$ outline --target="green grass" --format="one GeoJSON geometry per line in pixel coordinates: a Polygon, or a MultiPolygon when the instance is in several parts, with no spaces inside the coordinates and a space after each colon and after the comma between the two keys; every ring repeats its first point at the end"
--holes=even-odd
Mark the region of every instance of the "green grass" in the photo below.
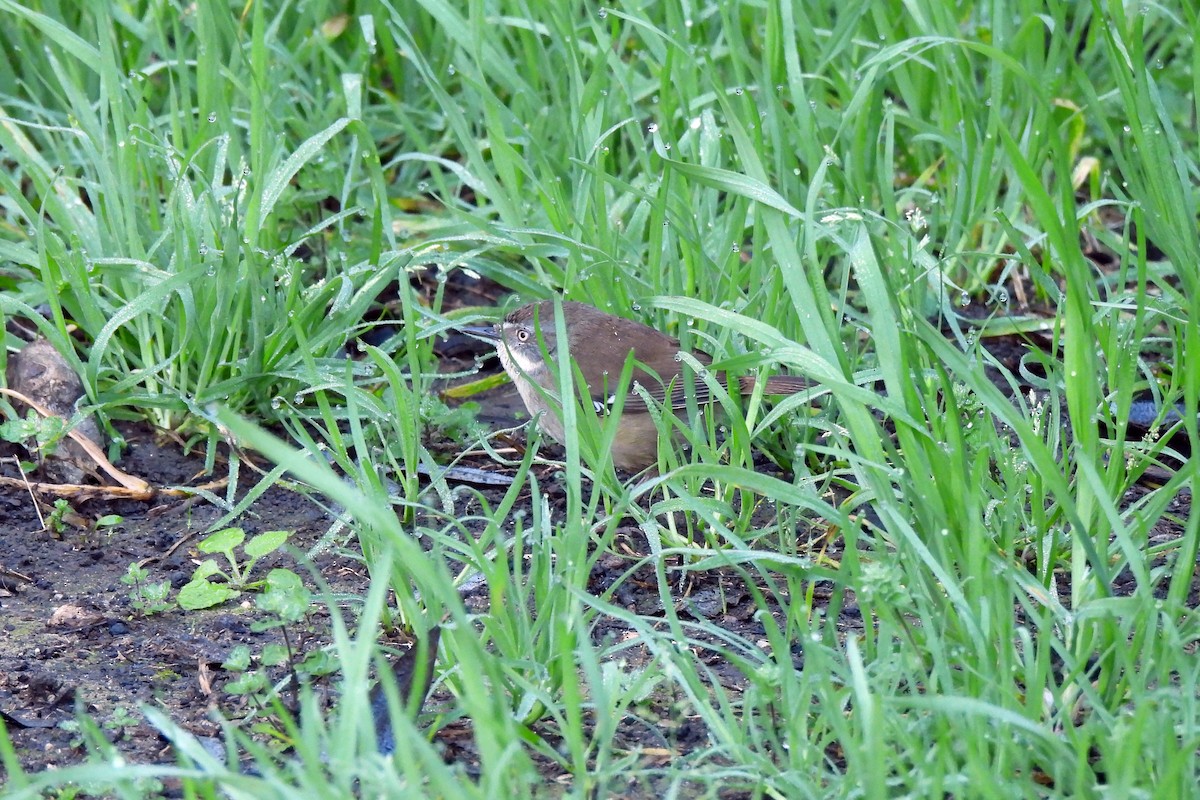
{"type": "Polygon", "coordinates": [[[93,406],[109,417],[145,417],[214,444],[217,413],[242,438],[349,508],[375,583],[356,634],[337,633],[347,684],[338,718],[301,715],[297,763],[237,776],[156,716],[181,749],[180,768],[113,766],[97,738],[94,765],[23,776],[1,732],[0,753],[16,797],[90,781],[134,797],[133,779],[180,773],[201,797],[223,788],[256,796],[397,791],[427,796],[612,795],[630,786],[668,796],[826,797],[1194,796],[1200,726],[1194,584],[1200,517],[1176,518],[1172,502],[1198,488],[1194,460],[1158,489],[1129,493],[1146,467],[1170,455],[1166,441],[1138,442],[1120,421],[1139,392],[1184,404],[1187,444],[1198,445],[1200,259],[1196,228],[1198,19],[1191,6],[1009,2],[993,4],[732,2],[609,8],[540,1],[381,3],[374,14],[342,16],[342,4],[0,3],[0,312],[29,321],[76,356],[93,406]],[[529,300],[558,293],[654,323],[737,368],[784,368],[819,380],[822,412],[810,416],[800,399],[732,410],[725,444],[706,440],[659,479],[625,487],[602,467],[604,423],[581,414],[565,453],[566,511],[554,510],[526,461],[504,501],[464,517],[466,491],[418,483],[434,368],[431,342],[453,322],[417,301],[408,274],[473,269],[529,300]],[[397,714],[402,755],[385,761],[361,727],[373,630],[386,614],[419,631],[445,618],[439,669],[453,707],[416,728],[397,714]],[[1026,356],[1028,391],[1009,398],[986,374],[988,337],[1006,321],[961,317],[964,300],[1003,316],[1014,277],[1052,312],[1054,349],[1026,356]],[[588,573],[630,520],[646,534],[661,613],[641,615],[588,590],[588,573]],[[679,610],[681,579],[718,573],[751,591],[765,631],[752,641],[679,610]],[[618,720],[654,727],[664,697],[707,736],[663,762],[625,748],[618,720]],[[405,329],[401,339],[350,364],[338,352],[376,297],[398,280],[405,329]],[[479,776],[439,758],[428,727],[465,719],[479,754],[479,776]],[[235,413],[284,430],[358,479],[358,496],[328,471],[236,421],[235,413]],[[469,614],[454,586],[465,574],[483,574],[492,595],[487,615],[469,614]],[[750,439],[794,471],[788,482],[749,470],[750,439]],[[809,550],[807,531],[830,529],[845,541],[836,563],[809,550]],[[1081,229],[1116,254],[1105,274],[1081,250],[1081,229]],[[736,689],[709,670],[718,655],[742,676],[736,689]],[[862,610],[864,630],[838,628],[847,603],[862,610]],[[383,473],[399,482],[400,518],[387,504],[383,473]],[[637,633],[633,642],[598,635],[610,623],[637,633]],[[778,522],[764,528],[750,508],[770,503],[778,522]],[[1112,579],[1132,575],[1133,594],[1112,596],[1112,579]],[[1183,534],[1167,545],[1151,537],[1165,523],[1183,534]],[[519,491],[533,491],[531,512],[515,512],[519,491]]]}

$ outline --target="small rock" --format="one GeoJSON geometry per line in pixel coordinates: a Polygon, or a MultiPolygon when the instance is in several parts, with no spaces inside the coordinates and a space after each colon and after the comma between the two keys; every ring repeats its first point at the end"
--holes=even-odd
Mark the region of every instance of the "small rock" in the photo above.
{"type": "MultiPolygon", "coordinates": [[[[9,358],[6,376],[8,387],[24,395],[66,421],[75,414],[77,404],[85,396],[82,381],[63,357],[47,339],[37,339],[9,358]]],[[[65,436],[58,444],[55,452],[44,457],[42,467],[50,479],[63,483],[76,484],[81,483],[85,475],[92,472],[93,461],[76,441],[65,436]]],[[[101,447],[102,440],[95,419],[88,417],[75,429],[101,447]]],[[[19,410],[24,405],[14,400],[14,404],[19,410]]]]}

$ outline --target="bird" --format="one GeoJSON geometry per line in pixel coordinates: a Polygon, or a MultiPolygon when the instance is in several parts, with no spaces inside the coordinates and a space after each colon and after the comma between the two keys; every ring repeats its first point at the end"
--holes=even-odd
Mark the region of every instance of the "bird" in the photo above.
{"type": "MultiPolygon", "coordinates": [[[[569,355],[587,387],[587,393],[599,414],[608,413],[616,404],[615,391],[631,352],[634,360],[630,389],[639,384],[655,403],[674,410],[686,409],[688,385],[701,408],[713,402],[708,382],[697,379],[685,363],[678,340],[647,325],[607,313],[581,302],[561,301],[569,355]]],[[[546,300],[517,307],[492,328],[470,328],[468,332],[495,343],[499,359],[540,430],[561,444],[566,437],[558,396],[558,371],[549,367],[546,359],[560,360],[556,331],[554,301],[546,300]]],[[[658,464],[659,430],[649,406],[639,393],[630,390],[621,404],[621,416],[611,450],[614,466],[630,472],[640,472],[658,464]]],[[[795,394],[813,385],[802,377],[778,375],[766,378],[762,391],[769,395],[795,394]]],[[[761,380],[745,374],[728,383],[723,372],[715,376],[735,393],[750,394],[761,380]]],[[[700,365],[709,365],[712,358],[694,350],[691,354],[700,365]]]]}

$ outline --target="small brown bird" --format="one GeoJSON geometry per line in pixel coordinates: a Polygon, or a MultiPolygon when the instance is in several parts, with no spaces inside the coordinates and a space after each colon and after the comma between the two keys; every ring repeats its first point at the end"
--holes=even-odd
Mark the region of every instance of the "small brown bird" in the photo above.
{"type": "MultiPolygon", "coordinates": [[[[570,356],[582,376],[598,413],[614,405],[613,395],[630,351],[635,359],[632,381],[642,386],[653,400],[677,411],[686,407],[685,380],[693,383],[696,401],[702,406],[712,401],[707,383],[686,372],[678,340],[640,323],[605,313],[587,304],[569,301],[561,303],[570,356]]],[[[531,416],[537,418],[541,430],[562,444],[565,432],[557,401],[557,372],[547,366],[544,355],[558,359],[553,301],[544,301],[519,307],[493,328],[474,328],[470,332],[496,342],[499,357],[531,416]]],[[[612,451],[614,465],[627,471],[641,471],[657,462],[659,431],[642,397],[632,391],[625,397],[612,451]]],[[[770,376],[763,387],[765,394],[794,394],[812,385],[801,377],[770,376]]],[[[753,391],[757,379],[753,376],[739,376],[730,390],[746,395],[753,391]]],[[[711,364],[711,357],[695,351],[691,353],[700,364],[711,364]]],[[[716,378],[725,383],[724,372],[716,378]]]]}

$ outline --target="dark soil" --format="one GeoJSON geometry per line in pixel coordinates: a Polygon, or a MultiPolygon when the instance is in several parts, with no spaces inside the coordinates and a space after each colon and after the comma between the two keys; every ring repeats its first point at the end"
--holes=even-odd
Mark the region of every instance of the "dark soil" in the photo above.
{"type": "MultiPolygon", "coordinates": [[[[131,587],[120,581],[132,562],[145,562],[152,582],[170,580],[174,592],[190,579],[200,556],[194,545],[224,512],[214,506],[165,496],[151,502],[93,500],[74,503],[78,524],[116,513],[125,521],[105,533],[69,527],[54,535],[43,529],[29,494],[11,489],[0,493],[0,565],[5,571],[4,588],[0,590],[0,711],[7,715],[8,731],[28,771],[79,762],[84,754],[79,734],[59,725],[82,710],[103,727],[131,763],[169,759],[157,732],[139,721],[138,704],[155,704],[190,732],[213,736],[219,731],[208,715],[215,709],[237,717],[239,702],[220,691],[226,677],[220,667],[237,644],[247,645],[258,655],[266,643],[281,641],[280,630],[255,633],[250,624],[261,617],[251,605],[235,601],[206,612],[170,611],[145,617],[130,606],[131,587]],[[131,716],[132,724],[115,724],[131,716]]],[[[250,536],[263,530],[295,530],[290,543],[301,552],[317,542],[331,522],[311,500],[281,489],[270,489],[236,523],[250,536]]],[[[131,445],[120,466],[127,472],[147,478],[156,488],[188,484],[202,471],[203,461],[182,456],[176,443],[159,444],[150,432],[136,429],[124,432],[131,445]]],[[[363,592],[368,582],[363,563],[326,552],[312,562],[336,591],[363,592]]],[[[306,631],[290,630],[294,648],[304,653],[326,641],[319,605],[306,631]]],[[[283,552],[269,556],[257,570],[286,565],[304,572],[283,552]]]]}

